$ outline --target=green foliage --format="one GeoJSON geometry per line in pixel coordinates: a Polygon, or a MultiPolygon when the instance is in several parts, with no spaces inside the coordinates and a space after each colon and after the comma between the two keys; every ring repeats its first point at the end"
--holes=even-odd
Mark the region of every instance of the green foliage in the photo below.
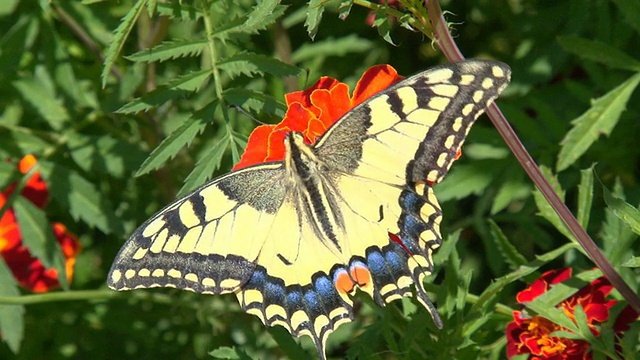
{"type": "MultiPolygon", "coordinates": [[[[285,114],[284,94],[310,87],[320,76],[332,76],[354,87],[362,72],[374,64],[389,63],[405,76],[445,61],[429,37],[433,35],[421,1],[400,1],[401,8],[385,2],[312,0],[308,2],[251,1],[38,1],[0,1],[0,153],[0,191],[16,183],[21,190],[29,176],[18,173],[16,164],[25,154],[34,154],[51,199],[42,210],[14,192],[0,212],[14,211],[30,254],[55,270],[65,289],[36,295],[18,287],[4,261],[0,261],[0,358],[135,358],[266,359],[311,357],[316,351],[309,340],[294,341],[283,328],[265,328],[256,317],[242,313],[233,296],[208,296],[167,289],[134,291],[117,295],[105,288],[105,277],[113,258],[127,236],[157,210],[184,193],[229,170],[240,157],[255,122],[229,105],[239,106],[264,123],[277,123],[285,114]],[[78,236],[82,247],[68,290],[62,252],[51,231],[51,222],[61,222],[78,236]]],[[[441,1],[454,38],[467,57],[495,58],[511,65],[514,80],[498,103],[525,145],[562,198],[636,293],[640,285],[639,269],[640,199],[639,94],[635,91],[640,81],[640,7],[637,1],[587,2],[522,2],[502,1],[441,1]]],[[[480,119],[469,135],[461,157],[435,192],[443,207],[443,245],[434,256],[435,272],[424,280],[431,297],[436,300],[444,325],[439,331],[419,304],[404,298],[381,309],[364,294],[356,295],[356,320],[332,333],[328,341],[329,358],[418,359],[505,358],[505,327],[521,307],[514,295],[547,270],[572,266],[575,276],[526,306],[525,311],[545,317],[567,328],[557,335],[591,342],[595,357],[615,357],[613,336],[594,337],[579,306],[574,321],[554,306],[600,275],[583,253],[548,202],[540,195],[487,119],[480,119]]],[[[620,342],[624,359],[638,357],[640,327],[636,321],[620,342]]],[[[609,320],[600,325],[600,334],[613,334],[614,316],[627,304],[614,292],[618,301],[609,320]]]]}

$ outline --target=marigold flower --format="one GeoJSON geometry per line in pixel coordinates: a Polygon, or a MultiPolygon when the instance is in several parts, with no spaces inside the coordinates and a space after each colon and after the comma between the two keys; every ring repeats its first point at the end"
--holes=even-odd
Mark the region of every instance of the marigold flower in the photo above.
{"type": "Polygon", "coordinates": [[[394,83],[402,79],[394,68],[388,65],[378,65],[370,68],[364,73],[354,89],[353,95],[349,96],[349,86],[330,77],[322,77],[311,87],[305,90],[286,94],[285,98],[288,109],[283,120],[277,125],[263,125],[256,127],[250,136],[244,153],[240,161],[234,166],[233,171],[259,163],[283,160],[285,155],[284,140],[286,134],[293,131],[302,133],[306,143],[312,144],[335,122],[346,113],[373,95],[385,89],[394,83]]]}
{"type": "MultiPolygon", "coordinates": [[[[31,256],[28,248],[23,245],[19,226],[13,209],[9,208],[0,219],[0,253],[20,285],[33,292],[46,292],[59,286],[57,269],[48,269],[37,259],[31,256]]],[[[73,234],[61,223],[52,223],[52,230],[64,253],[67,279],[71,281],[76,257],[80,249],[77,237],[73,234]]],[[[46,184],[37,171],[29,178],[20,194],[40,208],[44,208],[48,200],[48,190],[46,184]]],[[[27,155],[19,163],[19,170],[25,175],[36,163],[36,159],[31,155],[27,155]]],[[[12,184],[0,193],[0,209],[5,205],[7,199],[16,188],[16,184],[12,184]]]]}
{"type": "MultiPolygon", "coordinates": [[[[507,354],[509,358],[521,354],[530,354],[530,360],[579,360],[591,359],[590,345],[587,341],[559,337],[550,335],[556,331],[569,331],[569,330],[538,315],[530,316],[524,311],[513,311],[514,321],[508,324],[506,328],[507,346],[507,354]]],[[[606,278],[600,277],[557,305],[569,317],[575,321],[574,313],[577,304],[583,308],[587,318],[587,322],[594,336],[599,336],[599,331],[596,326],[609,318],[609,309],[618,301],[606,299],[613,287],[606,278]]],[[[546,292],[556,284],[563,282],[571,277],[572,269],[567,268],[546,272],[526,289],[517,294],[516,299],[521,304],[532,301],[546,292]]],[[[629,307],[618,318],[614,327],[618,334],[628,329],[628,324],[638,316],[629,307]]]]}

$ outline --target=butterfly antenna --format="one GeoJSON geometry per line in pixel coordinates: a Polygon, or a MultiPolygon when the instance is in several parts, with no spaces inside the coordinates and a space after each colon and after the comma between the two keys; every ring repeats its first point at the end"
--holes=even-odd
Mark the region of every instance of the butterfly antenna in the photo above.
{"type": "Polygon", "coordinates": [[[249,118],[250,119],[259,124],[264,125],[269,125],[259,120],[253,116],[241,107],[239,105],[233,104],[229,104],[228,106],[229,108],[233,108],[249,118]]]}

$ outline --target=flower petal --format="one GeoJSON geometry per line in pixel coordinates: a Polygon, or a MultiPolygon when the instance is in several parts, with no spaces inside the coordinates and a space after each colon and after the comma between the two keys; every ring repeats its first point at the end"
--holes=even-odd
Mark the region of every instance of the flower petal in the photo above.
{"type": "Polygon", "coordinates": [[[370,68],[364,73],[358,82],[354,90],[351,103],[353,108],[377,93],[387,88],[393,84],[403,79],[403,77],[398,75],[397,71],[389,65],[384,64],[382,65],[377,65],[370,68]]]}

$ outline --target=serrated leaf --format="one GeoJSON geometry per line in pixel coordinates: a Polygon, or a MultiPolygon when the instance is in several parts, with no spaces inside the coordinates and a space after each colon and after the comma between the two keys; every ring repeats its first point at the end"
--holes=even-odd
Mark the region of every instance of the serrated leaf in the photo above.
{"type": "Polygon", "coordinates": [[[517,200],[521,200],[527,198],[531,193],[531,188],[530,184],[524,182],[521,177],[510,174],[509,178],[501,185],[492,203],[490,214],[494,215],[503,210],[513,202],[517,200]]]}
{"type": "Polygon", "coordinates": [[[313,41],[317,33],[318,29],[321,21],[324,10],[325,5],[325,0],[310,0],[308,4],[308,9],[307,14],[304,25],[307,30],[309,36],[313,41]]]}
{"type": "Polygon", "coordinates": [[[636,256],[631,258],[622,264],[620,265],[624,267],[628,267],[635,268],[640,267],[640,257],[638,256],[636,256]]]}
{"type": "Polygon", "coordinates": [[[55,268],[58,274],[58,280],[61,286],[67,290],[68,286],[65,264],[65,260],[61,249],[53,233],[52,228],[44,212],[32,203],[22,196],[18,196],[13,203],[16,219],[19,225],[22,242],[32,256],[40,260],[45,268],[55,268]]]}
{"type": "Polygon", "coordinates": [[[613,68],[623,69],[635,71],[640,71],[640,62],[634,58],[618,49],[608,44],[603,43],[599,41],[586,39],[575,36],[562,36],[558,38],[559,44],[568,52],[583,58],[603,64],[613,68]]]}
{"type": "Polygon", "coordinates": [[[269,327],[268,332],[278,345],[278,347],[283,353],[286,358],[293,359],[309,359],[310,357],[308,353],[301,348],[301,347],[291,336],[284,328],[280,327],[269,327]]]}
{"type": "Polygon", "coordinates": [[[352,8],[353,2],[352,0],[342,0],[339,6],[338,11],[339,15],[338,16],[340,20],[346,20],[352,8]]]}
{"type": "Polygon", "coordinates": [[[197,135],[203,131],[206,125],[212,118],[218,104],[215,99],[203,109],[197,112],[178,128],[175,130],[156,147],[140,167],[135,176],[140,176],[145,174],[162,166],[168,160],[174,157],[183,147],[188,145],[197,135]]]}
{"type": "MultiPolygon", "coordinates": [[[[560,232],[573,242],[577,244],[577,241],[573,235],[562,221],[551,205],[539,190],[536,188],[533,192],[535,202],[539,211],[537,215],[541,216],[548,221],[560,232]]],[[[556,176],[552,173],[550,169],[544,166],[540,166],[540,169],[545,178],[551,185],[558,197],[564,202],[565,194],[558,181],[556,176]]]]}
{"type": "Polygon", "coordinates": [[[228,103],[240,106],[247,110],[269,114],[279,118],[283,118],[287,109],[286,103],[277,100],[273,97],[265,94],[265,93],[245,88],[230,88],[224,90],[223,96],[228,103]]]}
{"type": "Polygon", "coordinates": [[[91,227],[95,227],[107,234],[121,235],[123,232],[122,223],[116,216],[111,205],[98,189],[89,181],[76,172],[60,164],[52,164],[43,161],[39,163],[42,171],[42,174],[48,185],[49,191],[53,199],[59,203],[62,207],[68,210],[71,215],[76,221],[82,220],[91,227]]]}
{"type": "Polygon", "coordinates": [[[139,98],[135,99],[116,110],[117,113],[126,114],[130,114],[148,110],[154,107],[165,103],[168,101],[178,99],[184,96],[184,92],[189,92],[196,91],[208,78],[211,74],[210,68],[199,71],[190,73],[174,79],[167,84],[161,86],[139,98]]]}
{"type": "MultiPolygon", "coordinates": [[[[2,340],[7,344],[9,348],[14,354],[18,354],[22,340],[24,336],[24,319],[25,309],[23,305],[10,305],[0,304],[0,330],[2,340]]],[[[18,297],[20,293],[14,279],[11,271],[6,264],[3,258],[0,256],[0,296],[7,297],[18,297]]]]}
{"type": "Polygon", "coordinates": [[[614,215],[615,215],[630,227],[634,233],[640,235],[640,211],[625,201],[614,196],[611,193],[604,185],[603,188],[603,193],[605,202],[614,215]]]}
{"type": "Polygon", "coordinates": [[[383,7],[376,10],[375,13],[375,17],[373,25],[377,30],[379,35],[388,43],[394,46],[396,46],[392,39],[390,35],[391,28],[391,24],[383,7]]]}
{"type": "MultiPolygon", "coordinates": [[[[618,217],[610,207],[605,207],[605,220],[602,229],[603,246],[605,255],[614,266],[630,255],[628,250],[632,245],[634,241],[637,237],[628,225],[618,217]]],[[[626,199],[619,179],[616,179],[612,192],[614,197],[622,200],[626,199]]]]}
{"type": "Polygon", "coordinates": [[[252,12],[244,16],[234,19],[215,28],[213,34],[216,38],[226,39],[232,34],[242,33],[245,34],[257,34],[259,31],[264,30],[270,25],[274,23],[284,12],[286,10],[286,6],[279,5],[279,0],[270,0],[268,1],[261,1],[253,8],[252,12]]]}
{"type": "Polygon", "coordinates": [[[229,137],[225,135],[206,151],[204,155],[200,157],[192,171],[186,178],[183,186],[178,193],[178,196],[183,196],[197,187],[203,184],[210,179],[213,173],[220,168],[221,162],[229,141],[229,137]]]}
{"type": "Polygon", "coordinates": [[[581,181],[578,187],[578,200],[577,219],[579,224],[585,229],[587,228],[589,222],[591,207],[593,199],[593,175],[594,167],[592,164],[592,168],[581,170],[581,181]]]}
{"type": "Polygon", "coordinates": [[[268,73],[279,77],[290,76],[297,76],[301,71],[301,69],[283,62],[275,58],[257,54],[244,52],[237,54],[218,62],[218,67],[228,73],[232,78],[240,74],[244,74],[251,77],[254,74],[261,74],[268,73]]]}
{"type": "Polygon", "coordinates": [[[498,250],[501,254],[504,260],[510,265],[511,269],[514,269],[522,265],[525,265],[527,262],[526,258],[519,253],[515,247],[511,244],[497,224],[493,220],[489,219],[490,230],[495,243],[498,250]]]}
{"type": "Polygon", "coordinates": [[[486,162],[477,161],[469,164],[460,164],[453,167],[451,171],[443,181],[435,186],[434,190],[438,197],[439,201],[443,202],[452,199],[461,199],[473,194],[478,195],[483,193],[494,177],[490,172],[486,171],[487,167],[486,162]]]}
{"type": "Polygon", "coordinates": [[[593,101],[591,108],[577,118],[572,121],[573,128],[567,133],[561,143],[561,147],[556,168],[558,172],[564,170],[576,161],[591,145],[601,134],[609,135],[617,123],[622,112],[623,112],[630,97],[640,81],[640,73],[633,76],[616,88],[612,90],[603,96],[593,101]]]}
{"type": "Polygon", "coordinates": [[[336,39],[337,38],[329,37],[324,40],[312,43],[306,43],[303,45],[292,54],[292,60],[294,63],[298,63],[313,59],[319,56],[327,57],[330,56],[343,56],[349,53],[360,53],[368,51],[374,47],[374,43],[372,41],[358,37],[355,33],[347,36],[336,39]]]}
{"type": "Polygon", "coordinates": [[[136,62],[143,62],[147,63],[157,61],[161,62],[173,59],[197,56],[206,48],[208,43],[206,39],[183,39],[165,42],[164,42],[152,48],[141,51],[125,57],[127,59],[136,62]]]}
{"type": "Polygon", "coordinates": [[[30,76],[25,76],[12,83],[13,87],[19,92],[23,99],[33,107],[43,119],[47,121],[52,128],[58,130],[62,129],[69,120],[69,115],[61,100],[57,98],[56,94],[47,86],[43,86],[42,82],[30,76]]]}
{"type": "Polygon", "coordinates": [[[114,32],[114,37],[105,54],[104,66],[101,75],[101,83],[102,89],[106,87],[108,76],[129,34],[135,25],[137,20],[145,8],[148,0],[138,0],[124,18],[114,32]]]}
{"type": "Polygon", "coordinates": [[[219,348],[214,350],[208,353],[211,357],[218,359],[231,359],[229,360],[241,359],[241,357],[238,352],[235,348],[227,347],[221,347],[219,348]]]}
{"type": "Polygon", "coordinates": [[[12,74],[20,65],[20,60],[25,53],[31,53],[29,49],[32,45],[33,39],[39,30],[40,22],[39,17],[34,14],[29,14],[23,13],[19,19],[15,19],[15,23],[0,37],[0,67],[4,74],[12,74]]]}
{"type": "Polygon", "coordinates": [[[75,163],[88,173],[92,172],[105,174],[116,177],[122,177],[126,174],[136,170],[145,159],[145,154],[140,148],[129,143],[112,137],[107,135],[97,136],[90,136],[73,133],[69,135],[68,147],[70,155],[74,159],[75,163]]]}

